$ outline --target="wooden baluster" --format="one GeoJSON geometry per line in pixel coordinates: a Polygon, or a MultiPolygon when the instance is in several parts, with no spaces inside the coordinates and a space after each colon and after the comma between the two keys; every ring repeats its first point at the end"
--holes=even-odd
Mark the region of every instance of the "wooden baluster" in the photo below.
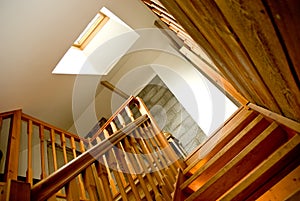
{"type": "MultiPolygon", "coordinates": [[[[108,152],[106,155],[107,157],[108,167],[110,167],[116,180],[116,181],[118,188],[123,200],[128,200],[127,197],[127,195],[125,191],[124,184],[126,184],[124,176],[122,173],[122,172],[117,171],[118,167],[117,159],[115,153],[113,149],[109,151],[108,152]]],[[[109,134],[107,130],[105,128],[103,131],[105,138],[108,138],[109,136],[109,134]]],[[[114,133],[116,130],[116,125],[111,123],[112,129],[114,133]]]]}
{"type": "MultiPolygon", "coordinates": [[[[147,166],[145,163],[144,158],[140,157],[144,154],[142,153],[141,153],[137,145],[139,145],[138,144],[135,138],[131,138],[131,144],[136,154],[137,158],[139,161],[141,165],[144,170],[147,170],[148,167],[147,166]]],[[[164,200],[161,195],[153,179],[151,174],[147,173],[146,172],[146,176],[149,182],[151,187],[153,190],[155,197],[156,200],[164,200]]],[[[151,163],[151,161],[147,161],[150,163],[151,163]]]]}
{"type": "MultiPolygon", "coordinates": [[[[134,182],[133,171],[132,166],[129,166],[130,163],[126,155],[124,150],[124,146],[122,146],[121,142],[117,144],[117,146],[118,150],[116,152],[117,158],[120,163],[122,167],[119,167],[125,171],[122,171],[128,173],[126,174],[128,179],[129,184],[131,187],[133,193],[136,199],[137,200],[141,200],[140,197],[138,190],[134,182]]],[[[122,126],[125,127],[125,122],[123,118],[120,114],[118,114],[118,118],[122,126]]]]}
{"type": "MultiPolygon", "coordinates": [[[[152,154],[156,153],[157,157],[153,157],[156,163],[158,168],[159,168],[162,175],[162,179],[164,182],[162,183],[166,184],[167,191],[169,192],[168,195],[173,191],[173,185],[175,182],[175,176],[172,174],[174,174],[169,167],[166,160],[165,156],[163,156],[161,155],[165,152],[161,152],[161,150],[158,150],[153,138],[152,137],[152,136],[146,134],[150,131],[147,132],[147,127],[145,126],[144,128],[140,127],[140,132],[144,137],[144,141],[148,150],[153,150],[151,151],[153,152],[150,151],[150,155],[154,155],[152,154]]],[[[142,136],[139,136],[139,138],[142,138],[142,136]]]]}
{"type": "Polygon", "coordinates": [[[173,190],[173,185],[175,181],[164,179],[164,177],[169,174],[165,170],[167,167],[166,163],[164,163],[164,159],[161,155],[161,153],[159,150],[155,150],[151,142],[151,138],[149,136],[145,136],[145,133],[142,127],[140,127],[139,132],[137,130],[135,133],[137,140],[145,155],[150,159],[147,160],[153,161],[156,165],[156,169],[152,163],[150,163],[150,165],[154,172],[154,175],[159,183],[162,185],[162,188],[168,188],[164,190],[170,192],[164,195],[171,199],[170,194],[173,190]]]}
{"type": "Polygon", "coordinates": [[[41,179],[45,179],[47,176],[45,166],[45,156],[44,141],[44,127],[41,123],[39,126],[39,130],[40,146],[41,162],[41,179]]]}
{"type": "Polygon", "coordinates": [[[26,181],[28,183],[30,183],[31,187],[33,183],[32,172],[32,135],[33,129],[32,120],[28,120],[27,125],[27,133],[28,137],[27,144],[28,142],[27,148],[27,152],[28,156],[27,157],[27,164],[26,181]]]}
{"type": "Polygon", "coordinates": [[[135,120],[134,117],[133,113],[128,105],[127,107],[126,105],[125,110],[126,112],[131,121],[134,121],[135,120]]]}
{"type": "MultiPolygon", "coordinates": [[[[118,193],[117,185],[114,180],[112,174],[110,170],[110,167],[108,161],[108,154],[105,154],[104,158],[103,156],[103,161],[100,162],[103,162],[105,168],[108,176],[109,182],[111,185],[112,194],[115,195],[118,193]]],[[[101,141],[100,137],[99,137],[96,138],[97,142],[98,143],[102,142],[101,141]]],[[[107,132],[105,129],[103,132],[107,132]]]]}
{"type": "Polygon", "coordinates": [[[176,166],[182,169],[186,168],[185,167],[185,165],[179,162],[176,153],[171,149],[169,144],[167,140],[160,129],[159,128],[155,120],[148,109],[147,108],[145,104],[141,99],[137,97],[137,99],[139,103],[139,110],[142,115],[147,115],[149,118],[154,131],[156,137],[160,143],[161,150],[165,148],[166,153],[170,159],[170,160],[174,162],[176,166]]]}
{"type": "MultiPolygon", "coordinates": [[[[100,187],[99,179],[97,178],[94,179],[92,167],[94,166],[93,164],[85,170],[83,171],[83,175],[82,173],[84,184],[85,182],[86,189],[89,195],[89,199],[92,201],[100,200],[98,198],[99,196],[100,192],[101,194],[100,187]]],[[[85,150],[84,144],[82,140],[81,139],[79,143],[80,147],[80,150],[82,153],[86,151],[85,150]]]]}
{"type": "Polygon", "coordinates": [[[53,161],[53,165],[54,171],[57,171],[58,167],[57,161],[56,150],[55,134],[55,130],[52,128],[51,127],[50,133],[51,137],[50,135],[52,149],[53,161]]]}
{"type": "MultiPolygon", "coordinates": [[[[114,183],[113,184],[112,182],[110,186],[110,181],[111,179],[109,174],[111,173],[108,171],[107,171],[104,160],[105,160],[104,156],[100,156],[98,159],[99,162],[97,163],[96,164],[97,171],[99,176],[102,190],[103,194],[101,194],[101,200],[105,200],[112,201],[113,199],[113,195],[111,194],[115,192],[113,191],[116,191],[114,183]]],[[[101,141],[101,140],[98,135],[97,139],[96,137],[97,143],[100,143],[101,141]]],[[[90,147],[92,147],[91,144],[90,147]]]]}
{"type": "MultiPolygon", "coordinates": [[[[83,184],[81,175],[78,175],[77,179],[78,179],[79,186],[82,199],[86,200],[86,196],[84,184],[83,184]]],[[[71,146],[73,154],[73,157],[74,159],[77,158],[76,145],[76,141],[75,143],[74,137],[72,137],[70,138],[71,142],[71,146]]],[[[77,184],[73,186],[75,187],[74,188],[77,190],[78,186],[77,184]]],[[[75,182],[75,179],[74,180],[75,182]]]]}
{"type": "Polygon", "coordinates": [[[138,164],[138,160],[139,159],[135,158],[135,152],[133,148],[127,138],[125,138],[124,141],[124,148],[127,153],[129,153],[128,156],[128,158],[133,167],[135,172],[137,173],[136,175],[142,188],[144,193],[147,200],[147,201],[151,201],[153,200],[150,194],[146,183],[142,175],[143,171],[143,170],[140,169],[140,165],[138,164]]]}
{"type": "Polygon", "coordinates": [[[61,133],[61,144],[63,153],[64,163],[67,164],[68,162],[67,154],[66,145],[66,141],[65,134],[63,133],[61,133]]]}
{"type": "MultiPolygon", "coordinates": [[[[162,164],[166,167],[170,167],[169,168],[171,172],[168,175],[172,181],[173,182],[175,182],[175,175],[177,175],[177,168],[181,168],[179,166],[178,167],[176,162],[175,164],[172,158],[170,160],[169,157],[168,152],[165,150],[172,149],[171,146],[168,146],[163,149],[164,156],[163,156],[160,154],[159,156],[164,164],[162,164]],[[168,160],[169,158],[169,162],[168,160]]],[[[145,132],[146,138],[149,138],[151,142],[153,147],[157,149],[155,150],[158,151],[158,149],[162,149],[162,147],[161,143],[157,137],[153,129],[152,128],[152,124],[149,122],[145,122],[145,126],[144,127],[147,132],[145,132]]]]}
{"type": "MultiPolygon", "coordinates": [[[[134,121],[134,117],[133,113],[129,107],[127,107],[129,106],[125,107],[125,110],[127,114],[131,120],[132,121],[134,121]]],[[[169,180],[168,179],[164,179],[163,177],[164,183],[166,183],[169,190],[167,191],[170,192],[173,187],[169,180]]],[[[148,140],[145,140],[146,145],[149,150],[151,149],[149,143],[147,142],[148,140]]],[[[156,157],[153,158],[156,160],[156,163],[161,170],[162,170],[162,167],[158,165],[160,164],[156,159],[156,157]]],[[[139,135],[138,131],[134,132],[138,135],[139,135]]],[[[143,129],[141,126],[140,129],[141,130],[143,131],[143,129]]],[[[140,138],[141,138],[141,136],[137,136],[140,138]]],[[[161,161],[161,156],[160,159],[161,161]]],[[[147,139],[147,137],[145,138],[147,139]]],[[[174,182],[173,180],[172,182],[174,182]]],[[[164,194],[166,194],[165,192],[164,194]]],[[[150,139],[151,141],[151,138],[150,139]]]]}
{"type": "MultiPolygon", "coordinates": [[[[149,162],[150,167],[153,172],[153,174],[155,177],[157,181],[161,186],[163,188],[164,188],[163,192],[169,192],[164,194],[164,195],[167,199],[171,200],[170,193],[172,192],[173,188],[171,183],[169,182],[171,181],[164,181],[163,178],[165,174],[164,167],[165,169],[165,167],[161,165],[161,161],[160,152],[157,152],[153,148],[149,143],[149,139],[146,137],[144,140],[139,132],[140,131],[135,131],[135,135],[137,143],[139,144],[143,152],[143,153],[149,162]],[[157,165],[155,166],[154,167],[154,162],[157,165]],[[155,153],[156,152],[156,156],[155,154],[154,156],[155,153]],[[158,159],[157,157],[158,155],[158,159]],[[160,158],[160,162],[159,160],[160,158]]],[[[140,130],[143,130],[141,127],[140,130]]]]}
{"type": "MultiPolygon", "coordinates": [[[[124,176],[123,173],[120,172],[119,175],[124,186],[126,186],[126,184],[127,184],[124,176]]],[[[117,128],[115,123],[113,122],[110,123],[110,124],[112,128],[113,133],[117,132],[118,130],[118,128],[117,128]]],[[[116,155],[114,150],[113,148],[112,152],[114,159],[116,159],[116,155]]],[[[106,132],[104,130],[104,134],[106,133],[106,135],[107,139],[109,137],[108,132],[106,132]]],[[[117,166],[119,165],[117,162],[117,166]]],[[[125,126],[125,121],[124,124],[125,126]]]]}

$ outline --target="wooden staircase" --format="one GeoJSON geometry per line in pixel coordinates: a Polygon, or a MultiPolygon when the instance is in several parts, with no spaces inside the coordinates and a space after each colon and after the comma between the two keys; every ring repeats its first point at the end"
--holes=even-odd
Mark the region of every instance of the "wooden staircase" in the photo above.
{"type": "Polygon", "coordinates": [[[130,97],[101,128],[95,130],[91,139],[82,139],[72,134],[54,127],[46,123],[24,114],[20,111],[16,111],[0,114],[0,125],[9,118],[11,128],[7,129],[11,140],[8,147],[8,154],[15,154],[20,153],[11,146],[17,146],[21,138],[20,126],[25,129],[28,147],[27,156],[26,182],[17,180],[18,163],[9,158],[4,177],[5,181],[0,184],[0,201],[18,200],[33,201],[46,200],[89,201],[106,200],[113,201],[122,200],[173,201],[212,200],[273,200],[299,200],[300,192],[300,137],[300,127],[298,123],[259,107],[251,104],[238,110],[199,147],[182,161],[168,143],[141,99],[130,97]],[[39,183],[33,182],[36,169],[32,163],[34,154],[33,145],[35,140],[39,143],[41,174],[39,183]],[[59,165],[59,149],[62,153],[64,165],[59,165]],[[47,162],[46,157],[51,161],[53,172],[49,172],[51,168],[47,162]],[[50,148],[47,155],[45,150],[46,144],[50,148]],[[72,157],[68,156],[68,149],[72,157]],[[38,137],[37,141],[34,136],[38,137]]]}
{"type": "MultiPolygon", "coordinates": [[[[299,153],[300,149],[300,138],[299,134],[283,125],[281,125],[273,120],[265,117],[254,110],[250,110],[242,109],[228,122],[221,128],[204,144],[195,152],[186,159],[187,167],[177,175],[177,187],[172,200],[184,201],[200,200],[255,200],[260,197],[274,185],[282,179],[289,172],[300,165],[299,153]]],[[[296,183],[290,182],[290,186],[296,183]]],[[[300,189],[298,184],[298,191],[300,189]]]]}

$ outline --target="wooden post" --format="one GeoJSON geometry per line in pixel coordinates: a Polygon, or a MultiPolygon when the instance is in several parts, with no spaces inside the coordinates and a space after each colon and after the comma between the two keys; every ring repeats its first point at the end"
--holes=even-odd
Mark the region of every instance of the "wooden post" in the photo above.
{"type": "Polygon", "coordinates": [[[28,141],[27,154],[28,152],[27,164],[26,181],[28,183],[30,183],[31,187],[33,183],[32,166],[32,139],[33,125],[31,120],[29,120],[28,123],[27,131],[28,137],[28,141]]]}
{"type": "Polygon", "coordinates": [[[10,179],[17,180],[18,172],[19,149],[20,142],[21,128],[21,122],[22,110],[17,110],[13,112],[13,116],[10,127],[8,144],[7,149],[6,161],[5,165],[4,180],[6,182],[10,179]]]}

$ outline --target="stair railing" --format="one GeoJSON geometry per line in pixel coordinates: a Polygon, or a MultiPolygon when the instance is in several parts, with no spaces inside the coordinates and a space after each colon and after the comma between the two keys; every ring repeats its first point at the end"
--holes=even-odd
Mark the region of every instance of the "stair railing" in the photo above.
{"type": "MultiPolygon", "coordinates": [[[[91,193],[87,191],[85,192],[87,200],[129,200],[133,199],[140,200],[144,199],[149,200],[171,200],[171,194],[174,190],[175,177],[177,173],[177,168],[181,167],[176,155],[162,133],[156,125],[155,121],[140,98],[130,97],[116,112],[94,135],[89,141],[90,148],[76,159],[72,161],[62,168],[55,172],[47,178],[33,186],[31,194],[33,200],[44,200],[55,196],[60,189],[64,187],[66,192],[67,197],[71,196],[75,200],[83,198],[73,193],[68,193],[72,188],[70,183],[79,175],[83,176],[87,174],[88,168],[95,175],[94,180],[97,193],[91,193]]],[[[85,187],[88,184],[84,183],[85,187]]]]}

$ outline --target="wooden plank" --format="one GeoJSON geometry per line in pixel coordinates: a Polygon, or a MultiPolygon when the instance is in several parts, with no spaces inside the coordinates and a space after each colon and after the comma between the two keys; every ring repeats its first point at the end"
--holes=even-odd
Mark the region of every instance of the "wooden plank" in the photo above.
{"type": "MultiPolygon", "coordinates": [[[[223,59],[222,52],[219,50],[223,50],[220,45],[217,48],[215,44],[215,46],[207,40],[206,36],[201,33],[198,28],[198,27],[195,26],[194,21],[187,16],[184,9],[179,5],[178,5],[176,1],[162,0],[160,1],[175,18],[179,23],[188,33],[206,52],[210,57],[214,63],[215,63],[219,70],[221,70],[222,74],[225,75],[228,81],[233,84],[234,87],[242,94],[243,94],[246,99],[253,102],[253,100],[247,89],[243,86],[239,84],[241,83],[234,77],[230,71],[225,68],[229,65],[223,59]]],[[[230,62],[230,67],[231,65],[232,61],[228,61],[230,62]]],[[[199,19],[201,18],[197,18],[197,20],[199,19]]],[[[188,3],[188,1],[185,2],[188,3]]]]}
{"type": "MultiPolygon", "coordinates": [[[[238,115],[241,115],[242,112],[246,110],[244,110],[245,108],[243,107],[239,107],[225,122],[221,125],[212,133],[210,138],[209,139],[213,136],[215,135],[225,126],[234,118],[238,115]]],[[[187,156],[186,156],[184,160],[187,165],[190,165],[190,162],[189,162],[191,158],[195,155],[197,155],[198,150],[204,145],[202,144],[200,144],[196,149],[187,156]]]]}
{"type": "Polygon", "coordinates": [[[19,149],[20,144],[21,126],[21,122],[22,110],[16,110],[14,112],[10,127],[7,149],[6,160],[5,164],[4,181],[8,181],[10,179],[17,180],[18,172],[19,149]]]}
{"type": "Polygon", "coordinates": [[[215,200],[229,189],[236,183],[239,181],[253,169],[263,161],[281,145],[287,140],[287,137],[276,123],[272,123],[269,127],[256,138],[246,147],[228,163],[216,174],[199,188],[199,189],[186,199],[186,201],[199,200],[204,197],[209,200],[215,200]],[[262,152],[261,150],[265,150],[262,152]]]}
{"type": "Polygon", "coordinates": [[[297,132],[298,133],[300,133],[300,123],[292,120],[279,114],[273,112],[269,110],[251,103],[247,105],[250,107],[248,108],[250,108],[269,118],[270,118],[278,123],[287,127],[297,132]]]}
{"type": "Polygon", "coordinates": [[[181,189],[184,189],[188,187],[196,191],[199,187],[199,183],[203,183],[207,181],[215,174],[220,170],[231,160],[237,155],[255,138],[270,124],[261,116],[258,116],[252,121],[237,135],[230,141],[209,160],[202,166],[188,179],[181,185],[181,189]]]}
{"type": "MultiPolygon", "coordinates": [[[[279,106],[281,111],[274,110],[269,103],[262,104],[274,112],[278,112],[282,111],[285,116],[295,120],[300,121],[300,92],[298,87],[290,70],[288,61],[286,60],[286,56],[269,17],[266,9],[261,1],[245,1],[215,0],[216,3],[226,18],[237,35],[254,64],[255,68],[251,67],[251,68],[259,73],[263,81],[279,106]]],[[[242,66],[241,70],[246,70],[246,68],[242,66]]],[[[258,93],[258,95],[263,95],[262,93],[258,93]]],[[[266,98],[271,98],[267,96],[266,98]]]]}
{"type": "MultiPolygon", "coordinates": [[[[269,200],[273,201],[278,200],[285,200],[292,194],[300,190],[300,165],[293,170],[286,176],[278,182],[262,195],[258,198],[257,197],[257,201],[262,201],[269,200]]],[[[300,157],[296,157],[294,158],[298,158],[300,157]]]]}
{"type": "MultiPolygon", "coordinates": [[[[224,65],[216,65],[220,70],[232,84],[238,85],[235,88],[243,94],[248,101],[259,103],[257,104],[269,105],[272,110],[280,112],[279,108],[274,100],[265,84],[254,67],[252,61],[244,50],[243,45],[239,43],[239,40],[236,35],[232,30],[227,21],[222,14],[216,4],[212,1],[207,0],[203,1],[195,1],[175,0],[184,12],[187,17],[191,20],[199,31],[215,49],[213,50],[219,54],[224,65]]],[[[197,37],[193,39],[197,41],[197,37]]],[[[198,38],[201,36],[198,33],[198,38]]]]}
{"type": "MultiPolygon", "coordinates": [[[[266,182],[275,175],[279,173],[281,169],[285,169],[283,168],[296,157],[297,157],[300,149],[300,135],[295,135],[294,137],[282,146],[275,152],[266,160],[258,166],[248,175],[240,181],[231,189],[223,195],[217,199],[221,201],[230,200],[246,200],[248,196],[253,194],[257,189],[261,188],[264,182],[266,182]]],[[[285,200],[286,197],[281,197],[283,198],[278,200],[285,200]]],[[[284,189],[276,189],[280,192],[284,189]]],[[[300,189],[299,183],[297,188],[300,189]]],[[[293,193],[291,190],[289,193],[293,193]]],[[[298,159],[298,164],[300,162],[298,159]]],[[[291,186],[287,188],[291,188],[291,186]]]]}
{"type": "Polygon", "coordinates": [[[194,161],[199,161],[199,163],[196,163],[192,164],[195,166],[188,169],[184,170],[184,174],[185,174],[189,171],[192,173],[197,169],[202,166],[208,161],[232,139],[242,130],[255,118],[257,114],[256,115],[254,111],[243,110],[240,114],[236,116],[232,119],[223,127],[219,130],[217,134],[213,136],[208,140],[203,145],[199,151],[198,159],[194,157],[194,161]],[[201,160],[200,162],[199,160],[200,158],[201,160]],[[194,165],[195,164],[197,164],[197,166],[194,165]]]}
{"type": "Polygon", "coordinates": [[[300,63],[299,59],[300,51],[299,47],[300,45],[300,26],[299,24],[300,14],[299,10],[300,6],[300,2],[297,0],[287,0],[289,1],[281,0],[277,0],[276,2],[271,0],[265,0],[266,8],[267,8],[272,21],[274,27],[276,31],[280,41],[285,51],[286,56],[289,62],[290,60],[289,67],[291,68],[291,72],[293,72],[294,78],[298,86],[300,86],[299,82],[300,74],[300,63]]]}
{"type": "Polygon", "coordinates": [[[6,184],[6,192],[8,195],[5,200],[4,198],[3,201],[21,201],[19,200],[26,201],[30,201],[30,185],[29,183],[25,183],[20,181],[13,180],[9,180],[6,184]]]}

